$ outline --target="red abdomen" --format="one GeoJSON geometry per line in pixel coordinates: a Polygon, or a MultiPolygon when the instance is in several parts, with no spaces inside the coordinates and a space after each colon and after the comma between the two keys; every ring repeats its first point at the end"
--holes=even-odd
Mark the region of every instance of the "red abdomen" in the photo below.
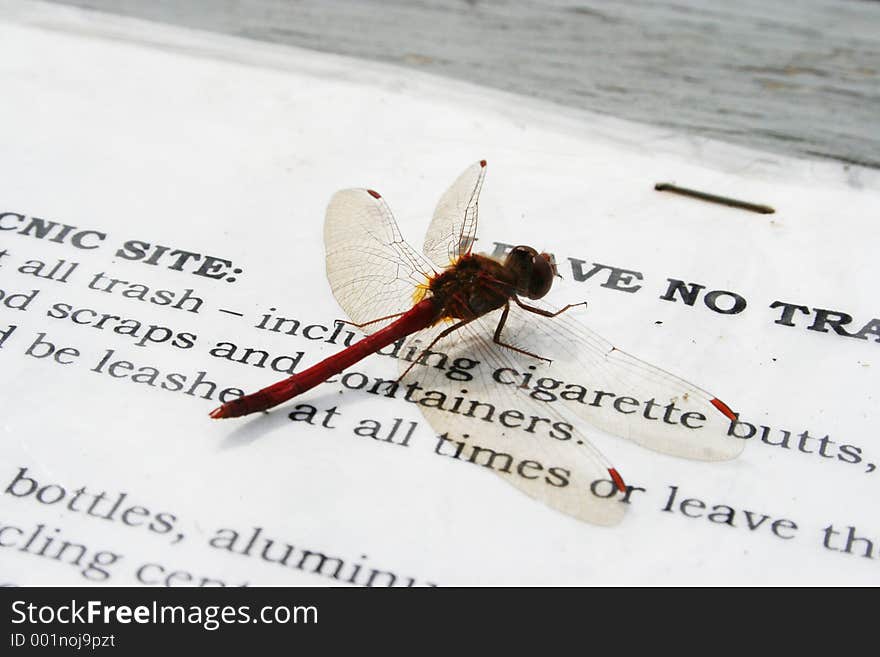
{"type": "Polygon", "coordinates": [[[307,391],[337,374],[369,355],[405,336],[428,327],[438,319],[440,310],[435,298],[430,297],[421,301],[394,322],[336,354],[305,370],[257,392],[226,403],[211,412],[210,416],[214,419],[236,417],[268,409],[307,391]]]}

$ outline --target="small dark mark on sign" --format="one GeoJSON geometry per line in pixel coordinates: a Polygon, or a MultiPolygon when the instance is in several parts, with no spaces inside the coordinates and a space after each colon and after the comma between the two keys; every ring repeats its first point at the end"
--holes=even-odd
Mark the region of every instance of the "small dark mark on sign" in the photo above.
{"type": "Polygon", "coordinates": [[[223,309],[217,309],[221,312],[222,312],[240,317],[244,317],[244,314],[229,310],[223,309]]]}
{"type": "Polygon", "coordinates": [[[775,213],[775,209],[766,205],[757,204],[681,187],[668,183],[657,183],[654,188],[658,191],[666,191],[710,202],[746,210],[762,214],[770,214],[775,213]]]}

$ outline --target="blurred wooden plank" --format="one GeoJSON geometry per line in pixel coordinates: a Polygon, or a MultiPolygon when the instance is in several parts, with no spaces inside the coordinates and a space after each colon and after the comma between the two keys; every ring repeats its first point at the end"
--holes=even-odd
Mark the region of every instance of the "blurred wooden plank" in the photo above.
{"type": "Polygon", "coordinates": [[[214,31],[387,62],[541,98],[584,109],[786,154],[825,157],[880,168],[880,131],[877,126],[880,97],[880,3],[832,0],[805,0],[794,5],[751,0],[731,4],[720,0],[635,1],[627,3],[559,0],[497,2],[428,0],[416,3],[379,0],[306,0],[294,3],[283,0],[244,0],[233,2],[194,0],[184,3],[158,3],[151,0],[55,0],[71,4],[214,31]]]}

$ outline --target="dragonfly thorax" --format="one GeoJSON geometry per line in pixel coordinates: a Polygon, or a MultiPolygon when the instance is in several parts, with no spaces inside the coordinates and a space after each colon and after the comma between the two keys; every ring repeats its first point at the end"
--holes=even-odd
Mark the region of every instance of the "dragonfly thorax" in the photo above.
{"type": "Polygon", "coordinates": [[[480,316],[503,306],[516,292],[516,286],[510,271],[501,263],[487,256],[476,254],[467,254],[458,259],[454,264],[434,278],[429,285],[431,292],[444,317],[468,319],[480,316]]]}
{"type": "Polygon", "coordinates": [[[551,287],[556,271],[552,256],[540,253],[528,246],[516,246],[507,256],[503,263],[487,256],[476,254],[464,255],[451,266],[433,279],[429,287],[442,316],[465,319],[477,317],[502,307],[515,295],[536,299],[543,297],[551,287]]]}

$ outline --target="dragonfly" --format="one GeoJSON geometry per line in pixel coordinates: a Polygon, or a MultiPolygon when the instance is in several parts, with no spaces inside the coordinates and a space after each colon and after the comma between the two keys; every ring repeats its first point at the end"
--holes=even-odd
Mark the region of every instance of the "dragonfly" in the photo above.
{"type": "Polygon", "coordinates": [[[740,453],[745,442],[727,434],[737,415],[714,394],[625,352],[587,327],[578,317],[584,302],[553,307],[544,302],[558,273],[554,256],[524,245],[514,247],[500,260],[473,251],[478,223],[478,204],[487,169],[485,159],[468,167],[439,199],[420,253],[405,241],[384,197],[370,188],[343,189],[332,196],[326,212],[324,231],[327,278],[336,300],[365,337],[323,361],[257,392],[229,401],[211,412],[211,418],[232,418],[270,409],[319,385],[373,353],[395,344],[400,377],[384,381],[383,394],[416,403],[437,435],[436,454],[489,469],[530,496],[566,514],[594,524],[611,525],[620,522],[627,507],[628,489],[621,474],[595,446],[589,436],[600,433],[616,435],[658,452],[705,461],[729,460],[740,453]]]}

